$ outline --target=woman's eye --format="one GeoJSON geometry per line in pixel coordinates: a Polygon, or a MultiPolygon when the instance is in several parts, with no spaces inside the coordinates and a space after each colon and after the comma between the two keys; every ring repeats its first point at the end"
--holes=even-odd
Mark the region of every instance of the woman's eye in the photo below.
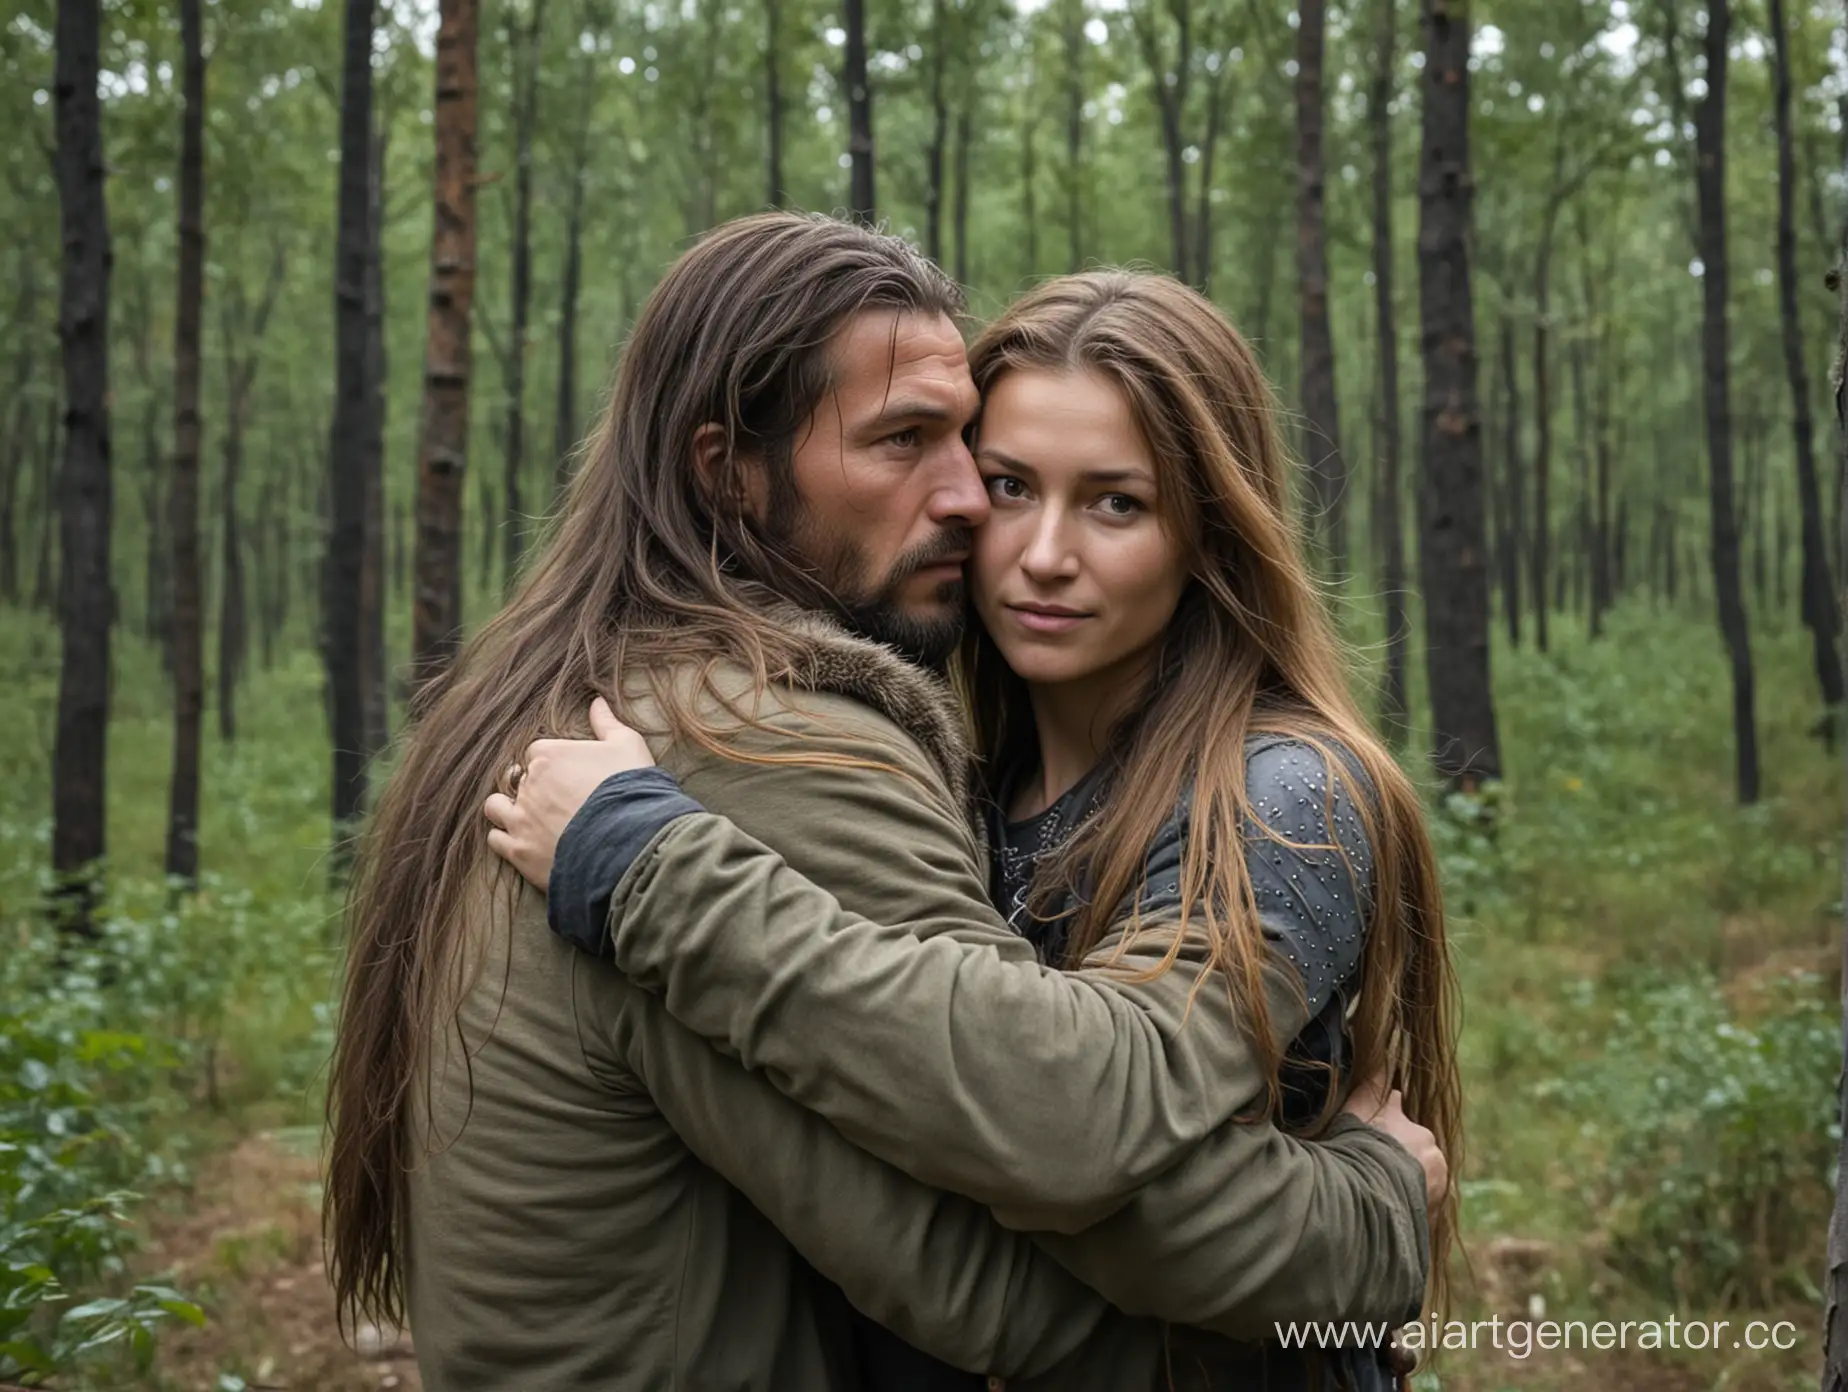
{"type": "Polygon", "coordinates": [[[990,478],[987,483],[990,494],[997,498],[1016,500],[1025,495],[1025,487],[1021,480],[1013,476],[999,475],[990,478]]]}
{"type": "Polygon", "coordinates": [[[1134,515],[1143,509],[1140,501],[1128,495],[1120,494],[1106,494],[1100,500],[1100,504],[1109,517],[1126,518],[1134,515]]]}

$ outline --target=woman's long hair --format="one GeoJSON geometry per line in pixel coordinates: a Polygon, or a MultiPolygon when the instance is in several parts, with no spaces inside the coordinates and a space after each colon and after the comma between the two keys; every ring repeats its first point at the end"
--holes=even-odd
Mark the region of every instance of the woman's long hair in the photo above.
{"type": "Polygon", "coordinates": [[[743,664],[763,687],[800,670],[806,641],[768,616],[780,601],[828,611],[834,599],[780,539],[784,529],[756,524],[743,506],[746,467],[767,468],[773,505],[791,499],[790,466],[797,435],[832,387],[829,340],[863,309],[958,316],[961,292],[904,241],[832,219],[778,212],[721,226],[677,261],[648,300],[623,353],[610,401],[543,544],[509,602],[417,696],[396,767],[358,844],[348,903],[349,959],[327,1098],[332,1136],[323,1219],[340,1319],[401,1323],[407,1173],[423,1154],[413,1143],[410,1105],[428,1044],[453,1021],[469,976],[462,929],[490,858],[481,804],[529,743],[543,734],[588,733],[585,711],[594,693],[621,707],[615,674],[647,673],[671,737],[722,750],[725,731],[700,711],[704,684],[667,679],[669,668],[690,663],[707,676],[719,662],[743,664]],[[725,455],[703,476],[694,466],[696,433],[711,423],[722,427],[725,455]]]}
{"type": "MultiPolygon", "coordinates": [[[[1374,883],[1357,1010],[1351,1022],[1355,1078],[1386,1070],[1404,1094],[1406,1113],[1434,1132],[1455,1173],[1460,1173],[1460,1087],[1456,1056],[1457,1005],[1435,859],[1415,788],[1366,721],[1347,686],[1348,658],[1327,613],[1290,514],[1291,464],[1278,438],[1276,400],[1247,343],[1209,301],[1167,276],[1106,269],[1047,281],[1017,301],[971,346],[972,373],[984,397],[1010,371],[1035,370],[1093,373],[1122,392],[1155,460],[1161,520],[1181,542],[1191,579],[1149,672],[1146,690],[1113,736],[1114,793],[1038,879],[1034,901],[1044,908],[1062,890],[1083,886],[1070,925],[1068,966],[1089,958],[1141,886],[1146,852],[1190,784],[1194,803],[1180,886],[1184,931],[1209,945],[1212,964],[1267,1066],[1273,1115],[1281,1102],[1280,1066],[1262,981],[1267,949],[1245,863],[1242,829],[1249,815],[1244,751],[1247,736],[1275,732],[1315,746],[1331,773],[1365,823],[1373,852],[1374,883]],[[1359,787],[1340,751],[1349,751],[1365,777],[1359,787]]],[[[1031,747],[1033,719],[1024,683],[1011,673],[990,636],[976,623],[966,636],[957,668],[973,715],[977,745],[991,770],[1031,747]]],[[[1434,1292],[1441,1303],[1456,1220],[1455,1186],[1432,1219],[1434,1292]]],[[[1159,972],[1174,962],[1182,937],[1175,932],[1159,972]]]]}

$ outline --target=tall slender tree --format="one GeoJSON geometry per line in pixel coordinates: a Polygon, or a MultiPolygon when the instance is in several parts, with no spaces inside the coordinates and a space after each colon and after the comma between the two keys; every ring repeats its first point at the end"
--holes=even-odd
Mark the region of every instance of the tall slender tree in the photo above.
{"type": "Polygon", "coordinates": [[[1469,146],[1469,15],[1466,0],[1422,0],[1421,19],[1425,42],[1419,194],[1420,224],[1418,247],[1422,349],[1425,369],[1423,416],[1424,469],[1419,492],[1421,575],[1425,599],[1427,675],[1431,696],[1436,769],[1449,785],[1469,789],[1502,771],[1490,677],[1488,587],[1485,560],[1482,445],[1477,407],[1476,354],[1469,258],[1472,181],[1469,146]]]}
{"type": "Polygon", "coordinates": [[[427,301],[423,408],[419,441],[412,644],[413,680],[419,682],[445,667],[455,651],[462,620],[462,516],[469,436],[469,400],[472,360],[470,326],[476,266],[476,165],[478,0],[441,0],[435,71],[435,119],[434,216],[427,301]]]}
{"type": "Polygon", "coordinates": [[[865,0],[844,0],[845,49],[842,85],[847,101],[849,128],[848,152],[850,160],[849,210],[853,217],[869,223],[876,220],[874,139],[872,116],[872,95],[868,73],[865,0]]]}
{"type": "Polygon", "coordinates": [[[1067,270],[1076,273],[1083,265],[1085,247],[1083,205],[1087,173],[1084,160],[1086,55],[1088,46],[1086,0],[1059,0],[1060,32],[1064,58],[1062,81],[1065,115],[1066,155],[1064,171],[1068,252],[1067,270]]]}
{"type": "Polygon", "coordinates": [[[1844,678],[1836,644],[1841,621],[1825,542],[1824,519],[1816,468],[1811,400],[1799,306],[1794,209],[1794,180],[1790,48],[1782,0],[1769,0],[1769,21],[1773,42],[1773,87],[1778,173],[1776,255],[1783,351],[1791,395],[1793,442],[1798,487],[1801,546],[1800,611],[1811,634],[1813,662],[1823,700],[1831,713],[1826,727],[1833,737],[1837,710],[1844,698],[1844,678]]]}
{"type": "Polygon", "coordinates": [[[179,183],[178,230],[179,251],[174,356],[174,445],[169,500],[169,531],[173,550],[174,758],[171,778],[165,870],[191,887],[197,882],[201,739],[204,698],[202,585],[200,573],[199,498],[201,431],[199,413],[204,259],[203,192],[204,69],[201,0],[180,0],[184,95],[179,183]]]}
{"type": "Polygon", "coordinates": [[[1341,447],[1333,339],[1329,318],[1323,145],[1326,0],[1299,0],[1295,88],[1297,125],[1297,246],[1300,352],[1300,399],[1303,416],[1303,448],[1314,499],[1322,560],[1331,576],[1341,581],[1347,576],[1346,467],[1341,447]]]}
{"type": "Polygon", "coordinates": [[[511,253],[509,349],[506,358],[504,460],[504,511],[505,583],[510,590],[517,580],[526,541],[525,506],[523,502],[525,365],[531,302],[531,230],[533,187],[533,146],[538,117],[540,53],[545,0],[531,0],[525,27],[516,29],[510,18],[509,33],[514,35],[515,64],[514,117],[515,145],[515,184],[511,253]]]}
{"type": "Polygon", "coordinates": [[[58,921],[77,932],[92,931],[96,883],[87,873],[105,854],[106,739],[110,689],[112,479],[108,383],[108,315],[112,258],[106,204],[99,89],[101,0],[63,0],[56,9],[54,104],[62,258],[59,328],[64,384],[64,445],[59,501],[62,568],[57,597],[62,645],[53,769],[53,869],[62,878],[58,921]]]}
{"type": "Polygon", "coordinates": [[[370,755],[366,697],[369,626],[365,611],[368,534],[367,460],[374,404],[374,361],[368,323],[368,286],[372,248],[373,121],[372,66],[375,0],[344,0],[334,292],[335,328],[335,397],[330,433],[328,502],[331,513],[324,573],[324,638],[333,744],[332,813],[337,832],[342,835],[356,823],[364,807],[370,755]]]}
{"type": "Polygon", "coordinates": [[[784,165],[784,99],[782,91],[782,0],[764,0],[766,25],[764,58],[766,146],[766,202],[772,208],[784,208],[788,202],[784,165]]]}
{"type": "MultiPolygon", "coordinates": [[[[1694,109],[1695,152],[1696,248],[1701,263],[1703,395],[1708,452],[1709,555],[1718,621],[1729,662],[1732,689],[1737,797],[1744,805],[1758,801],[1760,779],[1755,706],[1755,677],[1741,575],[1739,532],[1733,468],[1733,432],[1730,398],[1729,271],[1725,198],[1725,131],[1731,15],[1730,0],[1708,0],[1703,46],[1705,91],[1694,109]]],[[[1672,106],[1679,112],[1685,90],[1679,63],[1679,15],[1675,0],[1665,0],[1665,55],[1668,65],[1672,106]]]]}
{"type": "Polygon", "coordinates": [[[1375,523],[1381,541],[1387,656],[1383,706],[1386,726],[1396,739],[1405,729],[1409,710],[1408,677],[1410,629],[1406,598],[1406,572],[1400,474],[1401,439],[1397,323],[1393,272],[1391,147],[1397,0],[1380,0],[1374,68],[1367,107],[1373,158],[1373,211],[1372,266],[1374,273],[1379,376],[1378,491],[1380,514],[1375,523]]]}

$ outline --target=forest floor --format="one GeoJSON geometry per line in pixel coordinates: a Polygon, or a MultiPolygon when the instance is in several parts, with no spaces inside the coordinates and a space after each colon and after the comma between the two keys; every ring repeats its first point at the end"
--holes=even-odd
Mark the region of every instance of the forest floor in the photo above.
{"type": "MultiPolygon", "coordinates": [[[[1808,1392],[1820,1359],[1819,1275],[1829,1206],[1837,1055],[1843,786],[1840,760],[1815,738],[1816,706],[1804,637],[1790,625],[1756,635],[1766,797],[1744,810],[1733,801],[1729,698],[1719,642],[1705,613],[1670,614],[1631,603],[1595,645],[1560,621],[1552,654],[1496,649],[1497,704],[1508,779],[1486,802],[1438,801],[1433,817],[1463,998],[1467,1144],[1461,1180],[1467,1265],[1454,1268],[1457,1319],[1733,1320],[1713,1351],[1451,1351],[1415,1379],[1419,1392],[1562,1392],[1590,1387],[1653,1392],[1808,1392]],[[1796,1347],[1769,1353],[1729,1347],[1749,1320],[1786,1321],[1796,1347]]],[[[154,1372],[134,1385],[185,1392],[294,1389],[358,1392],[419,1387],[409,1344],[361,1330],[357,1352],[340,1338],[319,1253],[320,1097],[338,966],[337,904],[328,894],[320,675],[308,653],[251,675],[233,743],[208,730],[201,852],[210,878],[194,902],[170,912],[158,883],[168,748],[164,687],[149,655],[124,653],[111,746],[111,856],[126,922],[145,937],[137,1018],[192,1042],[146,1141],[160,1173],[144,1181],[137,1272],[162,1276],[205,1307],[206,1327],[163,1334],[154,1372]]],[[[40,738],[0,742],[0,908],[21,925],[41,866],[57,649],[47,625],[0,621],[0,681],[40,738]]]]}

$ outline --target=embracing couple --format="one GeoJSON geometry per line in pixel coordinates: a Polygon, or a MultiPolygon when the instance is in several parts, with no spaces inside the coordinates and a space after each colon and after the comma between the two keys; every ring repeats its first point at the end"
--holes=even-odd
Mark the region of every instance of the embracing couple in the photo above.
{"type": "Polygon", "coordinates": [[[343,1318],[409,1319],[431,1391],[921,1392],[925,1389],[1386,1389],[1403,1375],[1377,1329],[1319,1352],[1286,1346],[1279,1321],[1411,1321],[1440,1283],[1455,1220],[1447,1162],[1459,1138],[1453,990],[1432,853],[1413,788],[1366,725],[1288,508],[1294,469],[1278,442],[1279,409],[1248,346],[1209,301],[1160,275],[1100,270],[1039,285],[965,346],[958,288],[905,241],[825,217],[770,213],[720,226],[671,267],[633,327],[606,411],[546,543],[510,602],[421,697],[355,867],[347,986],[330,1089],[329,1256],[343,1318]]]}

